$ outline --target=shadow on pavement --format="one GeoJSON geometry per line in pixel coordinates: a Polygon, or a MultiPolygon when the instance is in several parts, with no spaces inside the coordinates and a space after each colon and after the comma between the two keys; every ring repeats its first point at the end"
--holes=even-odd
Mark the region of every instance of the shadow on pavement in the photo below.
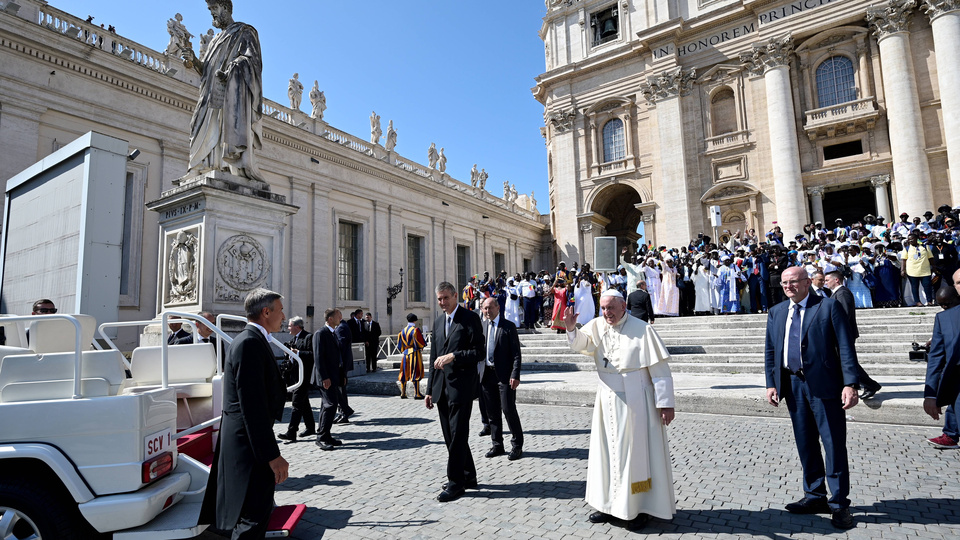
{"type": "Polygon", "coordinates": [[[350,518],[354,515],[352,510],[330,510],[308,507],[305,512],[301,521],[293,535],[294,538],[322,538],[328,530],[325,529],[342,529],[349,525],[350,518]],[[308,530],[304,525],[308,523],[318,525],[323,528],[313,527],[308,530]]]}
{"type": "Polygon", "coordinates": [[[404,426],[418,424],[424,424],[433,422],[432,419],[416,417],[386,417],[388,418],[383,418],[356,420],[351,419],[351,424],[361,426],[404,426]]]}
{"type": "Polygon", "coordinates": [[[714,385],[709,387],[712,389],[726,389],[730,390],[735,389],[749,389],[764,388],[764,385],[714,385]]]}
{"type": "Polygon", "coordinates": [[[352,482],[345,480],[335,480],[333,475],[310,474],[300,477],[292,476],[285,482],[276,486],[276,491],[288,491],[299,492],[313,487],[322,485],[327,486],[345,486],[352,485],[352,482]]]}
{"type": "Polygon", "coordinates": [[[561,448],[553,450],[538,452],[524,451],[523,454],[524,458],[531,457],[546,459],[571,459],[586,460],[590,451],[586,448],[561,448]]]}
{"type": "Polygon", "coordinates": [[[947,524],[960,524],[960,500],[944,498],[918,498],[910,499],[879,500],[871,505],[860,505],[852,508],[857,519],[865,513],[864,520],[879,523],[947,524]]]}
{"type": "Polygon", "coordinates": [[[430,445],[442,445],[442,442],[431,441],[424,439],[398,438],[389,439],[374,441],[362,441],[346,443],[336,451],[355,449],[397,450],[415,449],[424,447],[430,445]]]}
{"type": "Polygon", "coordinates": [[[335,433],[334,436],[345,441],[376,439],[386,439],[398,437],[401,434],[382,431],[357,431],[355,432],[345,432],[335,433]]]}
{"type": "Polygon", "coordinates": [[[513,484],[480,484],[477,491],[468,490],[466,496],[471,496],[495,499],[500,498],[563,499],[576,499],[583,498],[586,486],[586,481],[530,481],[513,484]]]}
{"type": "MultiPolygon", "coordinates": [[[[771,508],[759,511],[731,509],[699,510],[678,510],[672,521],[653,519],[641,532],[645,534],[682,534],[686,533],[747,535],[786,540],[798,534],[829,535],[846,535],[846,532],[833,527],[830,522],[831,515],[801,515],[791,514],[785,510],[771,508]]],[[[855,519],[859,521],[864,515],[854,512],[855,519]]]]}
{"type": "Polygon", "coordinates": [[[589,429],[555,429],[553,430],[536,430],[524,431],[525,434],[534,435],[548,435],[553,436],[576,435],[591,433],[589,429]]]}

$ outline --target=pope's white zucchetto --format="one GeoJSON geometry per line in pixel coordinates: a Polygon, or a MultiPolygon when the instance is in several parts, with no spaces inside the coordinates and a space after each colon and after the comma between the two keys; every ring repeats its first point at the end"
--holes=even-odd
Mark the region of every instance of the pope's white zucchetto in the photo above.
{"type": "Polygon", "coordinates": [[[607,289],[601,294],[601,298],[606,297],[613,297],[618,298],[622,300],[624,299],[623,295],[616,289],[607,289]]]}

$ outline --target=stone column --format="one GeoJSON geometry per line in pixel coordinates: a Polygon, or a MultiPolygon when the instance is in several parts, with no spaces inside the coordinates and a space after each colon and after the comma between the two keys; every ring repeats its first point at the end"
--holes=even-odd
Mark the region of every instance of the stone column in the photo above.
{"type": "MultiPolygon", "coordinates": [[[[553,176],[551,180],[553,194],[550,203],[556,203],[556,210],[550,210],[564,216],[575,215],[581,211],[578,193],[580,179],[578,170],[581,165],[578,158],[580,154],[577,138],[577,131],[574,125],[577,114],[574,109],[560,109],[548,113],[546,117],[547,129],[547,143],[552,151],[553,161],[553,176]]],[[[579,247],[579,239],[580,235],[576,220],[570,219],[556,219],[553,234],[556,242],[558,259],[569,262],[582,260],[582,253],[579,247]]]]}
{"type": "Polygon", "coordinates": [[[820,221],[822,224],[824,221],[823,202],[824,186],[814,186],[806,189],[807,194],[808,193],[812,210],[812,220],[815,222],[820,221]]]}
{"type": "Polygon", "coordinates": [[[647,83],[641,84],[641,91],[656,111],[659,139],[660,168],[663,197],[662,205],[665,210],[663,234],[658,240],[661,244],[671,246],[682,245],[689,242],[691,234],[702,231],[702,212],[698,210],[700,206],[699,200],[694,201],[689,192],[683,133],[678,127],[683,125],[681,97],[689,93],[696,78],[696,70],[684,71],[678,67],[650,78],[647,83]]]}
{"type": "Polygon", "coordinates": [[[952,205],[960,204],[960,91],[960,68],[960,0],[924,0],[922,7],[930,18],[938,69],[937,70],[945,138],[946,141],[952,205]]]}
{"type": "Polygon", "coordinates": [[[935,210],[930,175],[929,164],[925,151],[926,147],[912,56],[909,40],[908,23],[911,11],[916,5],[916,0],[890,0],[887,4],[867,9],[866,17],[878,39],[882,73],[882,80],[886,102],[898,210],[913,215],[922,215],[926,210],[935,210]]]}
{"type": "Polygon", "coordinates": [[[806,203],[802,183],[797,127],[790,74],[790,58],[793,52],[793,41],[790,34],[755,46],[750,52],[741,54],[741,59],[754,74],[762,74],[765,82],[771,156],[774,185],[774,200],[776,207],[776,221],[788,239],[802,231],[803,226],[807,221],[806,203]]]}
{"type": "Polygon", "coordinates": [[[889,198],[887,192],[887,186],[890,182],[890,175],[877,175],[870,178],[872,189],[874,189],[877,209],[877,216],[883,216],[889,222],[895,222],[897,221],[892,214],[890,209],[889,198]]]}

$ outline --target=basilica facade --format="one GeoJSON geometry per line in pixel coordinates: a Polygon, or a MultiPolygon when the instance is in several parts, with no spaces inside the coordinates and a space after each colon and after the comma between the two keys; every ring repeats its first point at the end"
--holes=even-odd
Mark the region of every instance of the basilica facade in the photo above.
{"type": "Polygon", "coordinates": [[[707,209],[719,205],[723,222],[719,232],[755,228],[760,234],[778,224],[790,238],[806,223],[843,218],[847,224],[870,213],[892,220],[903,211],[915,217],[944,204],[960,204],[960,93],[960,3],[956,0],[891,0],[879,3],[862,0],[549,0],[541,29],[547,67],[532,92],[545,108],[544,136],[547,141],[551,230],[559,258],[591,260],[594,236],[616,236],[621,246],[639,241],[668,246],[682,246],[701,232],[713,234],[707,209]],[[642,220],[645,238],[636,231],[642,220]]]}
{"type": "MultiPolygon", "coordinates": [[[[373,312],[386,334],[398,332],[412,311],[429,326],[436,308],[433,287],[444,279],[463,286],[471,275],[484,272],[538,270],[549,265],[549,227],[527,195],[496,195],[447,174],[429,155],[427,145],[416,150],[395,139],[386,147],[370,135],[346,133],[298,107],[264,99],[262,149],[258,154],[260,170],[269,185],[270,199],[282,202],[289,216],[281,224],[275,257],[268,253],[273,247],[258,238],[258,214],[236,216],[250,225],[233,226],[220,245],[201,246],[192,235],[198,228],[213,226],[212,208],[194,204],[161,205],[164,194],[175,193],[188,168],[190,119],[198,99],[198,76],[177,57],[132,41],[39,0],[0,3],[0,179],[3,183],[91,130],[126,142],[138,152],[128,161],[124,207],[110,210],[124,213],[123,262],[118,275],[121,320],[148,320],[164,309],[241,313],[245,285],[255,284],[284,294],[287,316],[303,315],[309,327],[320,328],[325,308],[336,307],[348,312],[358,308],[373,312]],[[189,271],[227,276],[223,269],[254,256],[262,263],[253,279],[220,279],[208,301],[190,287],[205,276],[179,275],[189,271]],[[161,231],[161,220],[184,222],[182,228],[161,231]],[[177,259],[210,261],[210,266],[179,264],[177,259]]],[[[37,298],[62,285],[38,279],[35,288],[37,298]]],[[[52,298],[65,314],[74,310],[68,299],[52,298]]],[[[132,347],[138,335],[121,336],[121,346],[132,347]]],[[[14,307],[16,313],[29,313],[29,304],[14,307]]],[[[164,21],[154,22],[164,41],[164,21]]]]}

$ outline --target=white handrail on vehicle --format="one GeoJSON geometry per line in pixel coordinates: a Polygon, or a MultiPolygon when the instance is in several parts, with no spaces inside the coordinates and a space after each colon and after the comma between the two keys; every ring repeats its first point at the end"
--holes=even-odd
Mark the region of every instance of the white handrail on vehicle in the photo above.
{"type": "Polygon", "coordinates": [[[52,318],[57,318],[66,320],[73,324],[75,331],[75,349],[76,355],[75,359],[74,388],[73,399],[81,399],[81,361],[82,355],[81,342],[82,328],[80,322],[70,315],[64,314],[45,314],[39,315],[4,317],[3,322],[33,321],[36,320],[49,320],[52,318]]]}
{"type": "MultiPolygon", "coordinates": [[[[198,336],[198,328],[194,322],[199,322],[209,328],[228,343],[232,342],[232,338],[210,322],[206,318],[191,314],[190,319],[169,319],[167,323],[172,323],[179,322],[188,325],[192,330],[196,343],[198,336]]],[[[144,326],[158,323],[157,319],[150,320],[128,321],[121,321],[109,323],[102,323],[98,328],[98,332],[111,349],[120,351],[114,342],[108,337],[104,331],[106,328],[132,326],[144,326]]],[[[220,375],[220,349],[218,345],[217,364],[217,374],[220,375]]],[[[124,357],[122,358],[128,370],[131,368],[130,362],[124,357]]],[[[163,341],[166,342],[167,336],[167,332],[163,332],[163,341]]]]}
{"type": "MultiPolygon", "coordinates": [[[[271,337],[269,341],[275,345],[284,352],[296,361],[298,368],[298,382],[286,388],[288,392],[292,392],[299,388],[303,382],[304,376],[303,363],[298,354],[295,353],[277,340],[271,337]]],[[[217,317],[217,323],[220,324],[221,320],[229,320],[247,323],[248,321],[245,317],[226,314],[219,314],[217,317]]]]}

